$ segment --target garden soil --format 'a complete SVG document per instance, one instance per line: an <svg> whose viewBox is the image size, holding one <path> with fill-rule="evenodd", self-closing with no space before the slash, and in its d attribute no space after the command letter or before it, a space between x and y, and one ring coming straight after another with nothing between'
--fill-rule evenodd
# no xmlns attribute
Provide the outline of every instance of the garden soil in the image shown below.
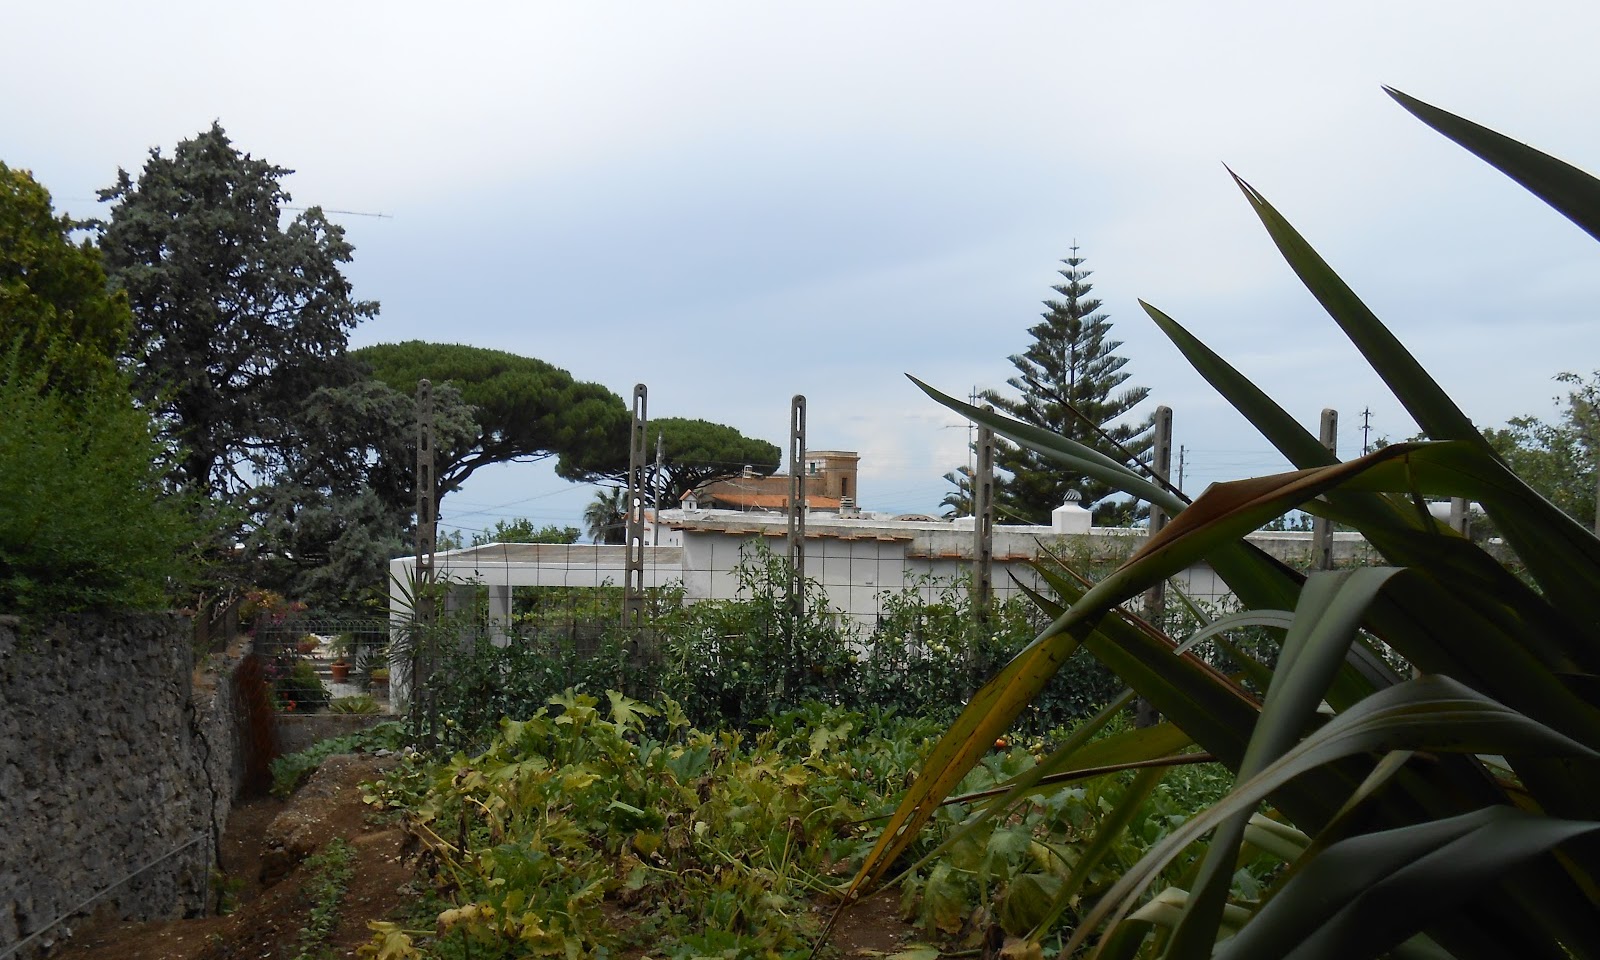
<svg viewBox="0 0 1600 960"><path fill-rule="evenodd" d="M311 901L304 889L309 873L299 862L335 837L344 837L354 850L354 872L340 909L340 923L326 943L329 957L354 957L371 936L367 921L399 919L414 901L415 841L401 828L378 817L361 801L360 783L379 778L394 758L349 755L329 758L305 786L287 800L265 797L242 802L231 813L221 853L224 893L232 908L227 915L182 920L135 923L109 921L81 923L72 938L50 956L56 960L283 960L299 952L299 932L306 922ZM895 893L885 892L847 911L831 938L833 957L885 957L918 938L914 929L898 919Z"/></svg>

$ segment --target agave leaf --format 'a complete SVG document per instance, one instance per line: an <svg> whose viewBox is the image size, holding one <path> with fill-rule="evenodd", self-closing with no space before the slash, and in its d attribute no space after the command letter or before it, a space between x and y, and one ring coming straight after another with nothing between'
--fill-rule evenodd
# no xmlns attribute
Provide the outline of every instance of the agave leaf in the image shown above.
<svg viewBox="0 0 1600 960"><path fill-rule="evenodd" d="M1317 960L1378 955L1418 932L1441 911L1460 904L1495 884L1508 870L1567 840L1600 829L1600 823L1558 820L1502 806L1354 837L1329 847L1297 873L1239 934L1219 946L1215 956L1222 960L1267 960L1271 958Z"/></svg>
<svg viewBox="0 0 1600 960"><path fill-rule="evenodd" d="M1412 454L1414 447L1399 443L1357 461L1266 478L1216 485L1177 517L1130 560L1077 601L976 694L929 755L922 776L910 788L852 882L850 892L877 881L968 771L1010 725L1059 667L1100 626L1125 633L1129 629L1118 617L1105 617L1111 607L1234 540L1296 504L1389 461ZM1201 670L1220 677L1190 657L1169 658L1159 665L1120 654L1117 646L1100 643L1095 654L1165 714L1175 717L1199 741L1231 767L1236 764L1239 731L1250 726L1236 715L1228 723L1228 683L1173 682L1182 672Z"/></svg>
<svg viewBox="0 0 1600 960"><path fill-rule="evenodd" d="M1069 740L1043 760L992 789L954 798L947 802L965 802L980 798L999 797L996 809L1011 807L1014 802L1042 792L1066 779L1091 771L1104 772L1116 768L1126 769L1152 761L1180 759L1180 752L1194 744L1188 734L1172 723L1158 723L1149 727L1128 729L1095 740L1083 735L1084 730L1094 733L1091 723L1080 726ZM1119 710L1132 702L1132 691L1126 691L1096 717L1108 719L1116 714L1108 708L1114 704Z"/></svg>
<svg viewBox="0 0 1600 960"><path fill-rule="evenodd" d="M1429 374L1305 240L1257 190L1230 170L1233 178L1290 267L1371 364L1373 368L1429 436L1441 440L1467 440L1473 438L1487 446L1470 421Z"/></svg>
<svg viewBox="0 0 1600 960"><path fill-rule="evenodd" d="M1591 236L1600 239L1600 184L1593 176L1570 164L1496 132L1419 100L1393 88L1384 87L1384 91L1418 119L1504 173L1561 213Z"/></svg>
<svg viewBox="0 0 1600 960"><path fill-rule="evenodd" d="M1315 574L1309 577L1255 729L1238 772L1239 779L1250 778L1282 755L1301 737L1334 677L1372 599L1399 570L1392 568L1366 568L1357 570ZM1237 855L1251 812L1246 808L1222 823L1213 839L1187 901L1183 921L1177 925L1170 948L1173 955L1199 954L1216 941Z"/></svg>
<svg viewBox="0 0 1600 960"><path fill-rule="evenodd" d="M1160 506L1170 514L1183 510L1183 499L1147 479L1127 466L1094 449L1044 429L977 407L941 392L913 376L907 377L934 400L976 422L986 425L1017 443L1064 463L1075 471L1105 482L1138 498Z"/></svg>
<svg viewBox="0 0 1600 960"><path fill-rule="evenodd" d="M1159 892L1141 907L1129 915L1128 920L1175 928L1187 911L1193 899L1190 892L1176 887L1168 887ZM1240 906L1226 905L1223 909L1221 927L1230 935L1250 919L1250 912ZM1169 947L1169 951L1175 951L1177 947Z"/></svg>
<svg viewBox="0 0 1600 960"><path fill-rule="evenodd" d="M1064 952L1070 953L1113 914L1120 917L1132 908L1135 898L1183 848L1241 810L1249 810L1285 783L1322 764L1356 754L1424 749L1435 752L1599 756L1594 750L1521 715L1448 677L1425 675L1377 693L1327 723L1255 775L1239 783L1226 797L1189 820L1163 839L1103 897L1083 923Z"/></svg>
<svg viewBox="0 0 1600 960"><path fill-rule="evenodd" d="M1291 611L1279 610L1251 610L1247 609L1224 615L1186 637L1178 648L1185 649L1230 630L1253 626L1264 626L1286 631L1295 623L1295 615Z"/></svg>
<svg viewBox="0 0 1600 960"><path fill-rule="evenodd" d="M1338 458L1279 405L1241 373L1168 315L1140 299L1139 304L1197 372L1241 413L1297 468L1304 469L1338 462Z"/></svg>
<svg viewBox="0 0 1600 960"><path fill-rule="evenodd" d="M1046 615L1054 619L1061 617L1065 611L1066 607L1038 591L1031 585L1019 580L1015 582L1019 590Z"/></svg>
<svg viewBox="0 0 1600 960"><path fill-rule="evenodd" d="M1128 738L1120 734L1113 738L1120 742L1108 750L1092 739L1107 723L1133 701L1132 691L1126 691L1106 705L1095 717L1077 727L1069 738L1044 763L1038 764L992 789L945 799L944 804L991 800L906 871L914 870L966 839L975 831L1025 797L1041 791L1041 784L1048 778L1064 779L1087 770L1099 776L1109 764L1134 765L1168 754L1190 744L1189 738L1168 724L1146 737ZM1090 747L1088 763L1077 762L1079 752Z"/></svg>
<svg viewBox="0 0 1600 960"><path fill-rule="evenodd" d="M1077 650L1083 636L1093 630L1095 622L1068 611L975 693L961 714L935 745L923 764L923 773L913 782L850 884L845 901L863 886L876 882L932 816L940 804L991 747L994 740L1006 731L1061 663Z"/></svg>
<svg viewBox="0 0 1600 960"><path fill-rule="evenodd" d="M1498 464L1485 438L1428 373L1304 239L1253 187L1235 175L1235 180L1287 262L1427 434L1436 439L1462 442ZM1502 496L1479 500L1544 590L1560 605L1582 614L1586 622L1600 621L1600 599L1592 589L1592 571L1600 567L1600 540L1530 489L1501 465L1498 475L1484 467L1477 478L1499 488Z"/></svg>
<svg viewBox="0 0 1600 960"><path fill-rule="evenodd" d="M1245 842L1287 863L1292 863L1299 858L1311 843L1311 839L1292 826L1256 813L1250 816L1245 833Z"/></svg>

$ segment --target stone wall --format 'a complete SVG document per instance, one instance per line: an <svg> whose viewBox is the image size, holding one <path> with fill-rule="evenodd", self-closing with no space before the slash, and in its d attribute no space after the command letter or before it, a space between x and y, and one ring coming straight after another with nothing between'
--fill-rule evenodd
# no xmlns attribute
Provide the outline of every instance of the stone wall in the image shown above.
<svg viewBox="0 0 1600 960"><path fill-rule="evenodd" d="M195 670L188 619L175 615L75 616L45 627L21 628L10 618L0 618L0 958L27 940L18 957L29 957L67 936L72 918L45 929L63 916L94 914L143 919L198 915L208 910L218 843L242 774L231 674L240 651L214 656L209 670Z"/></svg>

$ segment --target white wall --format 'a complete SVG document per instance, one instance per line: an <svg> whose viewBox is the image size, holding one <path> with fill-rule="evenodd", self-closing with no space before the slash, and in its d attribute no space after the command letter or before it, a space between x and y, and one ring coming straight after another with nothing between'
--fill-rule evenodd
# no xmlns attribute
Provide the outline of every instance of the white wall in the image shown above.
<svg viewBox="0 0 1600 960"><path fill-rule="evenodd" d="M825 590L831 606L867 623L877 619L881 593L902 591L927 575L946 582L959 582L970 573L974 533L947 522L849 518L826 515L807 519L804 572ZM663 541L674 540L682 545L644 548L644 585L657 588L681 581L688 600L733 599L739 595L737 573L742 551L762 542L777 556L786 556L787 521L782 515L680 510L663 512ZM435 576L499 587L622 585L625 581L626 547L618 546L530 544L495 544L437 554ZM1019 592L1017 579L1034 586L1038 581L1026 562L1047 550L1103 561L1120 561L1145 542L1142 530L1095 528L1085 535L1062 535L1051 527L999 525L995 527L993 585L998 598ZM1211 569L1202 562L1174 578L1180 589L1199 601L1225 601L1230 593ZM1305 563L1311 552L1310 533L1259 533L1250 541L1289 563ZM1369 552L1358 534L1335 534L1335 559L1347 563ZM414 561L407 557L393 560L390 567L399 584L408 582ZM404 605L398 588L392 592L392 607Z"/></svg>

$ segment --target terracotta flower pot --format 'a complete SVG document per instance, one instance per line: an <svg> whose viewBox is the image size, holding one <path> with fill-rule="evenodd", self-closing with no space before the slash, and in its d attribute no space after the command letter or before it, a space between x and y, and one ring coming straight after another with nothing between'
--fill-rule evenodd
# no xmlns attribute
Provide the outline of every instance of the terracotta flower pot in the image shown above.
<svg viewBox="0 0 1600 960"><path fill-rule="evenodd" d="M350 664L346 661L341 659L333 661L330 665L330 671L332 679L335 683L347 683L350 670Z"/></svg>

